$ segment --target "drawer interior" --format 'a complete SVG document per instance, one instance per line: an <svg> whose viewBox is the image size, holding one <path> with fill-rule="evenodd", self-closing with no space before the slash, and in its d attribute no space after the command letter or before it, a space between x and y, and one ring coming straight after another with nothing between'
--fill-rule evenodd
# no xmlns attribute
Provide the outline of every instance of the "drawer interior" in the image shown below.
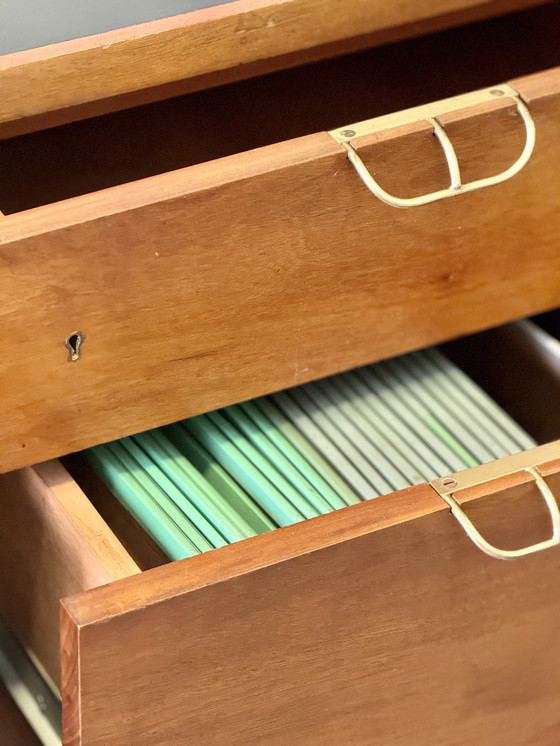
<svg viewBox="0 0 560 746"><path fill-rule="evenodd" d="M37 746L41 743L45 746L60 746L61 730L61 701L57 691L40 666L19 642L0 616L0 743L12 746Z"/></svg>
<svg viewBox="0 0 560 746"><path fill-rule="evenodd" d="M454 360L528 431L540 444L560 438L560 312L554 311L536 318L489 330L465 339L450 343L444 348L449 357Z"/></svg>
<svg viewBox="0 0 560 746"><path fill-rule="evenodd" d="M560 389L560 363L549 353L543 352L542 339L538 339L538 335L547 335L550 343L554 338L530 320L510 325L462 339L444 346L444 352L474 379L513 419L524 427L529 435L527 439L512 440L507 446L507 454L560 438L560 431L554 417L550 418L550 405L547 409L544 403L554 400L554 393ZM438 465L434 467L433 474L422 474L420 470L417 476L408 476L410 486L443 476L453 471L464 469L475 465L474 458L478 459L477 463L484 463L496 458L507 455L505 451L491 450L499 447L495 440L502 433L505 441L516 429L513 422L497 420L498 415L492 412L488 415L488 422L481 419L487 415L482 409L478 409L479 404L476 398L472 398L472 409L478 413L470 421L468 415L463 419L457 419L457 411L452 408L451 396L448 400L442 397L438 400L427 398L423 400L422 405L426 404L426 412L438 419L437 427L449 425L447 432L442 435L441 450L438 454ZM84 453L69 456L63 460L66 467L103 517L115 532L137 564L143 569L148 569L169 561L166 554L113 495L105 479L101 479ZM402 448L404 442L394 438L394 422L388 422L381 408L378 413L379 419L379 441L373 441L371 432L368 437L386 456L401 473L405 474L402 463L397 460L402 457L405 461L414 451L414 460L411 456L409 464L417 464L416 458L420 452L425 460L430 459L429 450L433 445L426 439L432 436L425 430L409 431L410 437L414 437L419 433L420 440L424 439L421 449L410 441L409 446L409 453L403 453ZM352 385L354 380L358 384L361 379L352 372L314 384L307 385L293 390L301 393L297 396L289 391L279 395L289 402L302 402L301 395L308 400L298 412L313 416L313 406L330 407L337 392L331 382L343 381ZM340 424L329 429L343 410L338 408L336 415L329 415L330 419L324 425L319 418L313 420L334 443L338 433L342 439L354 437L359 438L366 431L358 418L353 424L354 431L345 431ZM354 445L341 445L341 451L351 458L354 453L356 459L352 464L360 481L367 472L368 464L362 465L359 460L365 452L362 445L357 440ZM337 466L336 461L329 461L328 466L338 469L339 476L347 480L350 489L357 495L356 500L372 498L372 494L360 492L362 481L357 485L352 481L354 474L348 475L344 470L344 466ZM247 421L244 427L248 427L247 408L240 412L237 407L232 407L216 414L227 427L240 421L236 418L244 417ZM174 426L160 430L164 438L169 438L169 443L177 445L178 430L173 429L181 426ZM378 488L378 494L384 494L392 489L396 490L405 488L407 484L393 483L391 488ZM356 407L349 409L347 400L342 406L346 406L346 412L349 417L360 417L359 411ZM469 408L468 396L477 396L474 390L458 401L460 407ZM139 436L139 440L127 447L137 449L137 443L149 453L150 446L140 439L145 436ZM400 359L408 361L407 365L415 365L420 359L413 354ZM451 443L450 448L458 450L447 452L448 438L456 435L456 444ZM239 436L243 436L242 430L231 430L232 443ZM389 428L391 434L388 440L383 440L382 428ZM517 370L517 376L504 376L504 369ZM459 449L464 441L466 450L472 449L465 457ZM488 452L477 450L482 442L488 444ZM471 436L479 426L480 431L473 441L474 445L470 441ZM274 396L266 399L269 404L280 400ZM492 437L481 432L486 428L492 431ZM391 477L381 467L381 471L390 481ZM404 367L398 369L402 375L407 375ZM378 364L374 369L383 370L383 364ZM316 391L315 405L310 399ZM542 376L542 369L547 369L547 377ZM328 451L320 454L328 460ZM134 468L140 468L137 462L131 462ZM397 418L401 416L396 408L391 414L397 413ZM384 403L379 398L378 405L384 407ZM494 429L495 422L500 422L499 428ZM391 385L401 385L396 379ZM437 408L449 404L449 409ZM240 484L244 489L247 485L241 480ZM203 415L199 420L209 422ZM449 461L456 455L458 461ZM366 491L372 483L370 478L370 483L365 487ZM234 480L240 478L233 473ZM237 412L235 416L231 413L234 409ZM374 458L370 463L377 465ZM403 400L408 407L406 396ZM395 449L385 452L385 448ZM183 439L188 433L184 430ZM472 462L468 461L469 456L473 458ZM410 396L411 405L415 405ZM188 448L183 453L189 454ZM546 357L546 365L542 362ZM365 406L363 398L361 406ZM125 439L127 443L132 439ZM460 466L461 458L464 462ZM478 436L478 442L474 442Z"/></svg>
<svg viewBox="0 0 560 746"><path fill-rule="evenodd" d="M560 64L560 48L556 40L560 19L560 5L555 3L517 14L248 80L1 141L0 146L0 211L9 214L146 177L355 122L493 84Z"/></svg>

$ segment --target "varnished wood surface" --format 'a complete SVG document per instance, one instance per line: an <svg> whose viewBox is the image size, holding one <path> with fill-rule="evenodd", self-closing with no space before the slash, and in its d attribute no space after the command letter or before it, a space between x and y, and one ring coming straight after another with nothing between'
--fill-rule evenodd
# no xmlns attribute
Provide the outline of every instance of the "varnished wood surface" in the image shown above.
<svg viewBox="0 0 560 746"><path fill-rule="evenodd" d="M557 260L560 139L560 69L515 81L534 113L538 134L535 154L521 174L496 187L413 210L398 210L380 203L362 186L340 146L324 133L241 154L4 218L0 226L2 299L0 365L1 389L9 392L10 414L0 429L0 470L7 470L149 428L557 306L560 301L560 274L551 270ZM415 123L398 132L386 131L361 151L385 187L405 196L436 188L445 180L440 149L426 124ZM522 126L504 98L496 122L480 111L465 112L448 125L468 176L501 170L518 157ZM64 340L77 329L86 335L81 361L68 363Z"/></svg>
<svg viewBox="0 0 560 746"><path fill-rule="evenodd" d="M17 634L34 653L55 682L59 683L59 648L58 643L59 599L69 593L76 593L139 572L138 568L62 466L56 462L42 464L3 476L0 480L0 610Z"/></svg>
<svg viewBox="0 0 560 746"><path fill-rule="evenodd" d="M197 78L220 71L238 69L240 78L244 76L244 66L253 63L252 74L260 72L256 62L315 48L352 37L362 37L365 44L373 42L366 34L377 33L377 43L399 38L396 28L413 35L416 23L421 27L416 33L427 32L426 21L433 21L427 28L435 29L491 16L538 4L541 0L404 0L398 3L365 0L240 0L191 13L6 56L0 59L0 78L2 89L0 100L0 122L20 119L162 85L185 78Z"/></svg>
<svg viewBox="0 0 560 746"><path fill-rule="evenodd" d="M4 686L0 682L0 743L6 746L40 746L40 742L11 698Z"/></svg>
<svg viewBox="0 0 560 746"><path fill-rule="evenodd" d="M510 563L489 559L472 545L431 488L420 486L161 568L67 600L63 617L63 664L65 687L65 744L104 745L109 732L114 746L177 743L187 732L191 741L204 746L294 743L411 746L491 744L495 746L552 746L560 731L557 698L560 676L556 663L560 650L555 621L560 611L557 549ZM528 475L512 475L494 485L460 496L472 518L490 539L507 548L546 538L551 527ZM559 460L543 468L555 490L560 487Z"/></svg>

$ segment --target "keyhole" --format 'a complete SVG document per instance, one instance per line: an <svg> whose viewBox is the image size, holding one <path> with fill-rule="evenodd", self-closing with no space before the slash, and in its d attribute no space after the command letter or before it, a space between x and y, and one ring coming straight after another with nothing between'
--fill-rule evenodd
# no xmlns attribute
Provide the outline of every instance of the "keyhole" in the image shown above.
<svg viewBox="0 0 560 746"><path fill-rule="evenodd" d="M76 362L80 357L82 353L82 347L85 340L85 335L81 332L74 332L68 336L65 342L65 345L68 351L68 362Z"/></svg>

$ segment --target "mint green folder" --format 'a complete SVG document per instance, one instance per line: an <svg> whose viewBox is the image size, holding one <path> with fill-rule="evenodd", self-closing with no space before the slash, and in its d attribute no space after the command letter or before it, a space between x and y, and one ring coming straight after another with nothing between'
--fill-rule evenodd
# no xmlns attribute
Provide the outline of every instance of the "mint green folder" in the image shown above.
<svg viewBox="0 0 560 746"><path fill-rule="evenodd" d="M444 473L453 473L474 465L478 463L445 426L436 419L432 414L419 404L407 388L390 371L383 367L382 362L367 368L363 368L356 371L357 375L393 409L424 441L428 443L435 453L439 453L440 457L446 464L446 469Z"/></svg>
<svg viewBox="0 0 560 746"><path fill-rule="evenodd" d="M459 412L451 411L442 404L438 396L433 393L429 384L431 372L423 373L422 369L415 361L415 357L408 357L408 365L401 358L388 361L385 364L397 378L405 384L420 403L424 407L441 423L447 422L453 435L472 456L476 463L487 463L495 458L487 442L480 438L478 434L465 424Z"/></svg>
<svg viewBox="0 0 560 746"><path fill-rule="evenodd" d="M472 402L463 402L459 396L443 383L442 379L447 379L447 375L442 375L437 367L426 358L417 353L401 357L399 362L408 373L421 383L428 396L432 398L443 411L448 413L453 422L458 422L460 428L455 434L461 437L461 429L465 429L468 438L473 437L477 439L480 447L487 449L488 457L480 461L491 460L508 455L509 451L504 442L495 438L490 428L486 426L485 420L489 418L479 418L479 408ZM474 454L478 455L474 447L470 449ZM464 443L468 446L468 439L464 439Z"/></svg>
<svg viewBox="0 0 560 746"><path fill-rule="evenodd" d="M252 420L240 407L231 406L220 413L231 422L252 444L261 454L299 493L315 510L319 514L329 513L332 509L329 503L315 486L313 479L314 474L310 468L303 474L295 468L286 455L275 446Z"/></svg>
<svg viewBox="0 0 560 746"><path fill-rule="evenodd" d="M305 518L316 517L319 513L267 458L261 454L243 434L239 429L226 420L220 412L210 412L204 416L216 426L227 438L231 440L250 462L258 469Z"/></svg>
<svg viewBox="0 0 560 746"><path fill-rule="evenodd" d="M341 497L332 484L327 481L328 476L323 477L311 462L306 459L284 435L259 408L255 401L250 401L237 405L270 441L288 460L297 471L308 479L311 484L318 490L327 502L331 510L347 507L348 503ZM277 416L284 420L284 424L293 427L291 423L276 409ZM307 446L309 451L313 450L310 443L298 433ZM335 471L331 470L330 477L337 476ZM348 485L343 485L344 491L349 491ZM269 402L270 407L274 408L273 404ZM354 500L359 501L357 494Z"/></svg>
<svg viewBox="0 0 560 746"><path fill-rule="evenodd" d="M487 426L491 427L497 439L502 439L507 446L508 452L513 453L534 447L535 442L505 410L504 410L465 373L437 350L430 348L421 353L443 372L450 386L464 395L485 422Z"/></svg>
<svg viewBox="0 0 560 746"><path fill-rule="evenodd" d="M256 534L251 528L227 503L223 498L202 476L165 436L159 430L155 430L134 436L135 441L150 455L153 460L176 486L207 519L221 536L225 539L226 543L238 541Z"/></svg>
<svg viewBox="0 0 560 746"><path fill-rule="evenodd" d="M404 480L404 487L424 481L423 475L408 457L406 443L400 441L389 427L380 426L380 419L373 417L364 403L356 397L353 388L340 375L316 383L331 400L332 404L342 411L350 422L360 431L365 449L371 448L382 452L385 457L397 468ZM396 485L395 489L402 488Z"/></svg>
<svg viewBox="0 0 560 746"><path fill-rule="evenodd" d="M202 551L225 545L227 542L224 538L207 519L204 513L194 506L185 494L172 482L148 453L137 445L138 444L130 437L109 445L110 448L117 447L124 449L128 458L132 460L127 462L130 468L136 469L138 473L142 474L157 486L154 495L173 519ZM125 459L121 451L121 458Z"/></svg>
<svg viewBox="0 0 560 746"><path fill-rule="evenodd" d="M163 432L179 450L214 488L257 534L263 533L277 527L277 526L270 518L217 461L196 439L192 434L178 424L165 427Z"/></svg>
<svg viewBox="0 0 560 746"><path fill-rule="evenodd" d="M467 396L463 390L454 383L446 368L454 365L437 350L432 350L435 354L433 359L422 351L417 352L415 356L415 364L430 376L429 386L434 394L439 396L440 401L458 414L462 421L470 421L473 427L484 434L482 437L488 442L488 446L497 458L513 453L516 449L515 441L505 432L488 416L481 409L471 397Z"/></svg>
<svg viewBox="0 0 560 746"><path fill-rule="evenodd" d="M338 447L337 443L332 441L303 409L285 390L272 395L272 399L279 408L291 421L294 426L299 429L308 440L351 486L362 499L370 499L379 496L380 492L368 481Z"/></svg>
<svg viewBox="0 0 560 746"><path fill-rule="evenodd" d="M182 559L199 553L199 548L195 546L170 518L167 512L154 497L153 485L146 489L136 478L138 470L131 471L104 445L87 450L87 456L101 479L111 491L115 497L151 537L172 560Z"/></svg>
<svg viewBox="0 0 560 746"><path fill-rule="evenodd" d="M390 487L389 491L400 490L410 485L410 483L395 464L386 454L387 443L384 441L381 448L373 441L368 439L361 428L357 426L357 420L361 420L360 412L354 412L352 407L348 407L344 397L337 398L330 382L326 380L313 383L301 387L325 414L336 428L347 438L364 458L386 481Z"/></svg>
<svg viewBox="0 0 560 746"><path fill-rule="evenodd" d="M218 461L275 522L280 526L290 525L305 518L264 475L252 464L229 438L205 416L201 415L184 421L180 424L194 435L197 439Z"/></svg>
<svg viewBox="0 0 560 746"><path fill-rule="evenodd" d="M417 471L421 473L424 481L430 481L434 479L440 474L448 474L449 468L439 455L410 425L406 420L399 416L398 412L391 408L381 395L368 386L356 372L349 372L337 377L343 379L355 394L355 402L359 404L365 416L379 423L379 427L385 432L389 433L406 451L407 456Z"/></svg>
<svg viewBox="0 0 560 746"><path fill-rule="evenodd" d="M323 409L320 401L309 395L309 390L301 387L287 391L289 395L300 406L322 431L324 435L330 439L337 451L344 455L373 487L378 495L388 493L392 491L391 485L374 465L362 455L352 440L342 432Z"/></svg>
<svg viewBox="0 0 560 746"><path fill-rule="evenodd" d="M299 429L281 411L269 398L262 397L239 405L252 416L255 422L276 446L281 449L292 462L302 473L306 473L309 467L313 470L315 483L322 485L321 490L325 496L329 493L329 501L333 509L357 503L361 501L360 497L311 443Z"/></svg>

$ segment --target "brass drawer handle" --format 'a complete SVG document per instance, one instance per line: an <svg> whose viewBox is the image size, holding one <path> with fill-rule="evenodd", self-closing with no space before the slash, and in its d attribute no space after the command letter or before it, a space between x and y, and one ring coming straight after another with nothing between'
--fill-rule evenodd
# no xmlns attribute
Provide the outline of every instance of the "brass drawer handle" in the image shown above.
<svg viewBox="0 0 560 746"><path fill-rule="evenodd" d="M441 479L436 480L430 484L447 504L456 519L476 546L482 551L495 559L509 560L527 556L560 545L560 509L552 491L537 467L526 463L534 458L533 463L543 463L558 457L560 441L555 442L487 464ZM490 481L499 477L514 473L524 471L531 474L548 508L552 526L552 534L551 538L517 550L502 550L489 543L480 533L465 513L454 495L457 491Z"/></svg>
<svg viewBox="0 0 560 746"><path fill-rule="evenodd" d="M528 162L533 152L536 139L536 130L534 121L528 108L515 89L508 85L461 96L424 107L418 107L407 112L372 120L338 130L329 132L346 150L348 159L367 188L384 203L400 208L415 207L498 184L515 176ZM381 187L371 174L351 141L357 136L389 128L393 120L395 126L408 122L418 121L422 117L431 124L445 155L450 175L450 186L440 190L410 198L401 198L390 194ZM438 118L438 114L464 108L472 102L488 101L490 96L508 94L516 103L518 112L525 126L526 140L522 153L515 163L502 173L462 184L459 165L453 145Z"/></svg>

